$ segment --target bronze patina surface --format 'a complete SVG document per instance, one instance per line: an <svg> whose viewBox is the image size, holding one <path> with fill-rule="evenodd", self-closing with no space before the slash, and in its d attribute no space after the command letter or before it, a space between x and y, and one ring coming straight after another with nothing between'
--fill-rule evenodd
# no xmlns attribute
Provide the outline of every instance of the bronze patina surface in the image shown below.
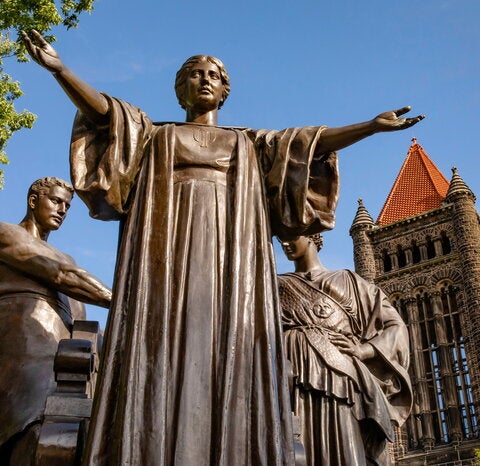
<svg viewBox="0 0 480 466"><path fill-rule="evenodd" d="M412 401L411 385L408 373L409 357L409 343L406 325L380 289L349 270L329 271L320 262L317 253L323 243L319 234L312 237L302 237L282 243L286 256L295 263L295 272L278 276L286 354L292 364L294 381L293 396L293 411L300 421L300 440L306 450L307 465L356 466L368 464L389 465L390 461L386 442L394 440L393 424L401 426L410 413Z"/></svg>
<svg viewBox="0 0 480 466"><path fill-rule="evenodd" d="M58 343L63 338L69 338L73 320L85 318L84 306L77 300L108 307L111 295L110 290L94 277L76 265L73 259L50 245L46 241L50 232L60 227L66 215L73 193L73 187L57 178L43 178L33 183L28 195L27 214L19 225L0 223L0 373L0 410L1 414L0 435L0 464L20 466L30 464L38 434L38 423L43 415L46 399L55 389L53 362Z"/></svg>
<svg viewBox="0 0 480 466"><path fill-rule="evenodd" d="M141 110L119 99L101 94L74 74L36 31L23 37L33 60L51 72L78 109L71 142L71 170L75 189L89 207L92 216L103 220L121 219L121 236L112 307L105 337L104 355L84 463L88 465L124 464L139 465L293 465L293 440L275 269L271 239L272 232L289 236L332 229L339 185L335 151L377 132L408 128L424 117L400 118L409 108L383 113L370 121L340 128L316 126L275 131L217 127L217 115L230 90L229 77L220 59L197 55L186 61L176 76L176 90L181 106L186 110L186 123L156 124Z"/></svg>

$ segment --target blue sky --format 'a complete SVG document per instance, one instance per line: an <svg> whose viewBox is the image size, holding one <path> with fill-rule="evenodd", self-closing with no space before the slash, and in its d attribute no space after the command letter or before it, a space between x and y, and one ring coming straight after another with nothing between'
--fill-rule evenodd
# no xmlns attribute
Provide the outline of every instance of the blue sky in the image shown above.
<svg viewBox="0 0 480 466"><path fill-rule="evenodd" d="M380 112L411 104L412 116L425 113L427 118L416 126L402 132L376 135L340 152L341 192L336 229L325 234L325 246L320 258L329 269L353 268L352 243L348 231L357 209L357 199L361 198L375 220L381 209L414 136L449 180L454 165L473 191L480 195L478 150L480 95L480 4L478 0L326 1L321 0L220 2L215 0L170 2L96 0L94 13L82 16L78 30L55 30L58 40L55 47L72 70L96 88L136 104L157 121L185 119L173 92L174 74L188 56L199 54L217 55L225 63L232 80L232 93L219 114L219 124L277 129L294 126L317 125L340 126L370 119ZM6 184L0 195L0 220L17 224L24 215L26 191L32 181L43 176L57 176L69 180L68 146L75 109L52 77L34 63L17 64L13 59L5 62L5 69L22 83L25 94L17 104L18 109L27 108L38 115L35 127L15 134L7 148L12 163L5 168ZM84 205L77 197L61 230L51 234L49 242L73 256L79 264L111 285L113 276L117 231L117 223L91 220ZM293 266L278 253L279 272L291 270ZM105 311L90 306L90 317L105 321Z"/></svg>

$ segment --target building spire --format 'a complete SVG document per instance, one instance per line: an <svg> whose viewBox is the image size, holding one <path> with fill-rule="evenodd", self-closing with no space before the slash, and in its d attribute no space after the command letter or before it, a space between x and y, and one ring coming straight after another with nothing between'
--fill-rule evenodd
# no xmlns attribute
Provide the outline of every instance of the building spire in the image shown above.
<svg viewBox="0 0 480 466"><path fill-rule="evenodd" d="M354 262L356 272L366 280L373 283L376 271L375 268L375 259L371 242L369 236L369 232L372 231L375 225L372 218L364 206L362 199L359 198L357 211L349 232L353 240L354 246Z"/></svg>
<svg viewBox="0 0 480 466"><path fill-rule="evenodd" d="M458 194L465 194L474 198L475 198L474 194L466 184L462 178L458 173L457 167L452 167L452 176L449 188L446 196L449 201L452 197Z"/></svg>
<svg viewBox="0 0 480 466"><path fill-rule="evenodd" d="M383 226L440 207L446 196L449 185L448 181L429 157L414 136L404 162L376 222L379 226Z"/></svg>
<svg viewBox="0 0 480 466"><path fill-rule="evenodd" d="M374 222L372 218L367 210L364 206L363 201L362 199L358 199L358 206L356 214L352 223L351 228L353 228L361 225L368 226L374 226Z"/></svg>

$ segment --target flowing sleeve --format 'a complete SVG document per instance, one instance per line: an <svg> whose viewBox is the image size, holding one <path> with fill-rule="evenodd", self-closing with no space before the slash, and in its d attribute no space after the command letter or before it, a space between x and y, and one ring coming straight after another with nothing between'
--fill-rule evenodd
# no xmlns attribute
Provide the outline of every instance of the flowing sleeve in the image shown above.
<svg viewBox="0 0 480 466"><path fill-rule="evenodd" d="M412 392L410 378L408 374L409 360L409 339L407 327L398 313L381 289L373 284L367 282L353 272L348 272L355 288L356 301L360 307L359 311L363 316L364 322L362 340L371 344L375 349L375 358L363 361L372 374L376 377L389 401L395 415L394 419L401 425L410 413L412 401Z"/></svg>
<svg viewBox="0 0 480 466"><path fill-rule="evenodd" d="M334 213L337 205L339 192L339 179L337 155L333 153L318 154L316 148L325 127L288 128L281 131L271 131L261 130L256 133L256 146L260 155L271 219L272 234L286 237L312 234L333 228L335 223Z"/></svg>
<svg viewBox="0 0 480 466"><path fill-rule="evenodd" d="M113 220L120 219L128 210L128 201L130 193L134 188L143 155L148 151L152 130L152 122L141 110L121 100L105 96L109 100L110 123L102 127L94 126L81 112L77 113L73 126L70 152L71 176L74 187L79 196L87 205L93 218L104 220Z"/></svg>

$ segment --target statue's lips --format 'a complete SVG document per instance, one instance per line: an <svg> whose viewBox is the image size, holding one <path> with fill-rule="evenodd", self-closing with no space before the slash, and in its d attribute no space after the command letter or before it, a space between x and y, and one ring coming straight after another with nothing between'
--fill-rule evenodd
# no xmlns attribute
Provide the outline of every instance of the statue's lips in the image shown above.
<svg viewBox="0 0 480 466"><path fill-rule="evenodd" d="M56 223L61 224L63 221L63 217L56 216L52 216L51 219Z"/></svg>

